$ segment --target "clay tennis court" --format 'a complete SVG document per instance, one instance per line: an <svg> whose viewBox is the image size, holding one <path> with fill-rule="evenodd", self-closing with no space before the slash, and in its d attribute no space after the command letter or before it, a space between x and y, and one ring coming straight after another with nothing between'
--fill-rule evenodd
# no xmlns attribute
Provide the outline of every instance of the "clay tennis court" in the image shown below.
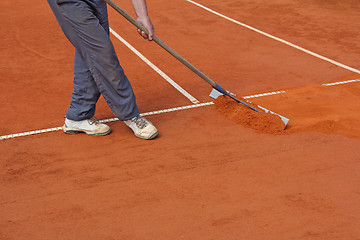
<svg viewBox="0 0 360 240"><path fill-rule="evenodd" d="M114 132L105 137L92 137L85 134L67 135L60 131L72 92L73 48L62 33L46 1L1 0L1 29L0 87L1 111L0 137L0 239L124 239L128 240L171 239L275 239L342 239L360 239L360 34L360 3L356 1L284 0L266 1L222 0L199 0L195 2L183 0L148 0L148 8L158 37L216 82L233 93L289 118L290 122L285 131L267 132L266 128L254 129L240 123L231 108L224 109L209 96L211 89L209 85L154 43L143 40L132 25L109 7L111 37L122 65L134 89L140 110L160 131L159 137L150 141L139 140L122 122L116 120L102 97L97 106L96 117L107 122ZM117 5L134 16L130 1L118 1ZM134 53L134 49L165 74L160 74ZM125 40L135 49L130 48L119 39ZM169 79L182 89L175 88Z"/></svg>

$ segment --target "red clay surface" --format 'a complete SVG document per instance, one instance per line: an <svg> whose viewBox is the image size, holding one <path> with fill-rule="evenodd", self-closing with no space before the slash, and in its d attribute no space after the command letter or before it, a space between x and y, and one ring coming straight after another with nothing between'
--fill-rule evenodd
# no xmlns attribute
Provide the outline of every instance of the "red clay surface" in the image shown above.
<svg viewBox="0 0 360 240"><path fill-rule="evenodd" d="M321 84L359 78L351 72L274 41L203 10L183 0L151 0L148 4L158 37L177 51L206 74L226 88L240 96L285 89L282 94L251 99L251 101L291 119L285 134L260 133L228 119L214 105L147 117L160 129L160 137L152 141L139 140L120 122L109 123L114 133L104 137L92 137L85 135L68 136L61 131L0 141L0 239L124 239L128 240L169 239L342 239L360 239L360 168L359 82L330 86ZM61 126L72 90L72 73L73 49L63 35L45 1L0 1L3 29L1 33L0 84L1 116L0 135ZM359 34L360 5L357 1L277 0L273 1L213 0L199 2L232 18L355 68L360 69ZM141 112L146 112L192 104L117 40L112 38L121 62L135 90ZM173 79L201 102L209 102L209 86L153 43L149 43L140 38L135 29L114 11L109 9L111 27ZM101 98L96 114L99 119L114 117ZM130 1L118 1L119 5L133 15Z"/></svg>
<svg viewBox="0 0 360 240"><path fill-rule="evenodd" d="M215 101L215 105L219 111L227 117L235 122L240 124L245 127L253 129L260 133L279 134L284 134L286 126L279 116L275 114L267 113L262 110L256 105L244 99L239 99L244 103L246 103L255 109L252 109L244 104L240 104L232 99L228 97L223 96L219 96Z"/></svg>

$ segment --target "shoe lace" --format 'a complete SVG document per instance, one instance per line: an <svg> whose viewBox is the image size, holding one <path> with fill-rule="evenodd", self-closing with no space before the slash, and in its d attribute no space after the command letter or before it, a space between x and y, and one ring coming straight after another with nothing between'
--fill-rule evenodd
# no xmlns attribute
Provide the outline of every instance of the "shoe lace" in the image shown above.
<svg viewBox="0 0 360 240"><path fill-rule="evenodd" d="M148 123L147 120L139 115L139 116L133 118L132 120L136 125L138 128L142 129L147 126Z"/></svg>
<svg viewBox="0 0 360 240"><path fill-rule="evenodd" d="M100 120L98 118L94 117L93 117L89 119L88 118L88 123L91 125L99 125L100 124Z"/></svg>

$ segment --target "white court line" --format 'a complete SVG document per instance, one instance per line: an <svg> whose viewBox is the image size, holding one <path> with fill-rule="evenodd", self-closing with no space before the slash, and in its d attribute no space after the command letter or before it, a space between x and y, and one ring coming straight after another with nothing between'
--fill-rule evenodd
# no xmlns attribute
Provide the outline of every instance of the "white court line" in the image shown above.
<svg viewBox="0 0 360 240"><path fill-rule="evenodd" d="M255 98L264 96L275 95L287 92L285 91L274 91L276 92L271 92L258 94L246 96L243 97L244 99Z"/></svg>
<svg viewBox="0 0 360 240"><path fill-rule="evenodd" d="M165 113L173 112L183 110L200 107L207 106L214 104L213 102L205 102L207 103L202 103L189 105L185 106L172 108L144 113L140 114L143 116L155 115ZM62 130L62 127L54 127L56 128L51 128L31 131L19 133L6 135L0 136L0 140L10 139L25 136L40 134L40 133L53 132L57 131ZM104 123L116 121L120 121L119 120L118 118L112 118L108 119L100 120L100 122Z"/></svg>
<svg viewBox="0 0 360 240"><path fill-rule="evenodd" d="M340 67L356 73L360 74L360 70L353 68L333 60L316 53L299 46L287 41L257 29L246 24L240 22L224 15L217 12L211 9L191 0L186 0L186 1L191 3L218 16L219 16L239 25L261 34L272 39L280 42L297 49L306 53L313 56L328 62Z"/></svg>
<svg viewBox="0 0 360 240"><path fill-rule="evenodd" d="M178 107L167 109L160 110L144 113L139 114L142 116L158 115L159 114L172 112L189 109L212 105L215 104L212 102L204 102L206 103L202 103ZM119 119L117 118L112 118L108 119L100 120L101 123L106 123L110 122L119 121Z"/></svg>
<svg viewBox="0 0 360 240"><path fill-rule="evenodd" d="M165 113L173 112L183 110L200 107L213 105L215 103L211 102L204 102L206 103L202 103L172 108L168 109L160 110L144 113L140 114L143 116L155 115ZM0 140L10 139L19 137L32 135L44 133L48 132L52 132L62 130L62 128L60 127L54 127L56 128L51 128L39 130L35 130L26 132L19 133L0 136ZM287 92L283 90L279 91L277 91L257 94L245 96L243 98L245 99L254 98L273 95L281 94ZM356 82L360 82L359 78L358 79L352 80L330 83L326 84L322 84L322 85L327 86L334 86L334 85L350 83ZM110 118L108 119L100 120L100 122L104 123L118 121L120 120L117 118Z"/></svg>
<svg viewBox="0 0 360 240"><path fill-rule="evenodd" d="M157 67L144 56L131 45L117 33L112 29L110 27L110 32L119 40L125 45L139 57L154 70L161 76L176 89L193 103L196 104L200 103L198 100L191 95L168 76Z"/></svg>
<svg viewBox="0 0 360 240"><path fill-rule="evenodd" d="M49 132L51 132L58 131L62 129L61 127L56 127L54 128L50 128L46 129L36 130L25 132L13 134L6 135L0 136L0 140L2 140L14 138L24 136L26 136L38 134Z"/></svg>
<svg viewBox="0 0 360 240"><path fill-rule="evenodd" d="M360 80L358 79L353 79L355 80L350 80L338 82L331 83L321 84L324 86L331 86L350 83L356 82L360 82Z"/></svg>

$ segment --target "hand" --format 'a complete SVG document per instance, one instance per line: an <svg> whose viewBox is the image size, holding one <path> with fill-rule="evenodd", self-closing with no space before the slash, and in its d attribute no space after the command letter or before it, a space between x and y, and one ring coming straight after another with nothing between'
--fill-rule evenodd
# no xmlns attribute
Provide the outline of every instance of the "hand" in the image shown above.
<svg viewBox="0 0 360 240"><path fill-rule="evenodd" d="M147 35L145 32L138 29L138 33L145 39L149 39L147 40L151 41L153 40L154 32L155 32L154 27L149 17L147 15L146 17L140 18L137 19L138 22L148 30L149 34Z"/></svg>

